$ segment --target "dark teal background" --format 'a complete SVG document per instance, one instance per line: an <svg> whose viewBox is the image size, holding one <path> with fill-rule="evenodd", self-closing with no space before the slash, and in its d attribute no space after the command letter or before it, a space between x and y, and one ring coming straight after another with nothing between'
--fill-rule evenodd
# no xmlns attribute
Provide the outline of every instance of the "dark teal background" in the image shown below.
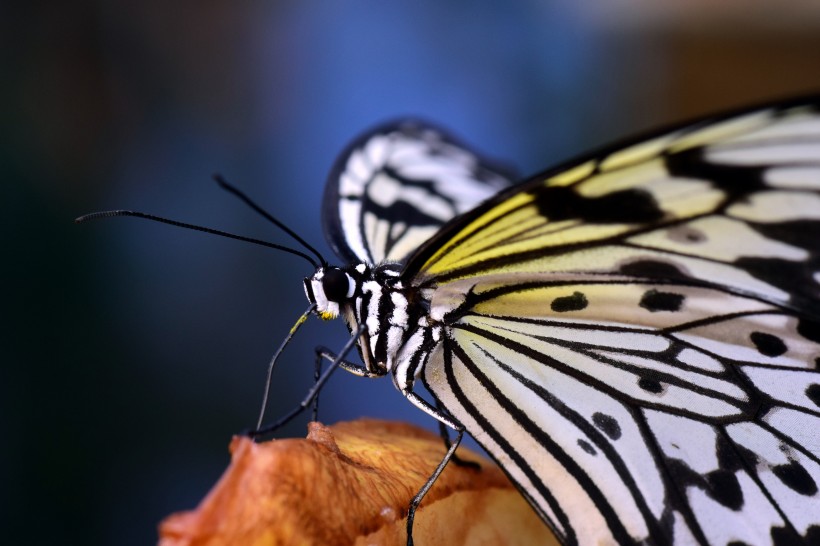
<svg viewBox="0 0 820 546"><path fill-rule="evenodd" d="M820 20L805 3L727 3L715 14L703 3L671 3L669 12L648 1L589 2L289 1L278 2L40 1L0 7L2 223L2 365L0 369L0 469L0 540L5 544L151 544L159 521L170 512L194 507L227 465L230 435L254 425L268 359L306 304L300 280L312 271L302 260L273 251L128 218L74 226L73 217L98 209L129 208L284 243L291 242L210 181L217 170L330 256L320 230L320 199L327 171L345 142L372 124L409 113L438 121L486 153L530 173L595 146L656 125L753 101L820 88ZM339 373L324 392L321 417L326 423L365 415L410 420L431 428L434 424L397 395L389 380L369 381ZM293 406L312 383L312 346L341 347L346 336L341 322L320 324L314 319L292 344L275 379L272 416ZM306 418L285 432L303 436Z"/></svg>

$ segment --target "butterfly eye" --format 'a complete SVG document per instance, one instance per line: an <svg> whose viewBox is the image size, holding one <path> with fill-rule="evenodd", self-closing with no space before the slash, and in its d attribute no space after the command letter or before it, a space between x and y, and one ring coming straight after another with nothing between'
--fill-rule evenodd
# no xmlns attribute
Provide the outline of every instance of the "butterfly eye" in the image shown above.
<svg viewBox="0 0 820 546"><path fill-rule="evenodd" d="M347 275L339 269L333 268L329 268L325 273L322 279L322 287L326 297L330 301L337 302L341 302L347 297L349 286L349 281Z"/></svg>

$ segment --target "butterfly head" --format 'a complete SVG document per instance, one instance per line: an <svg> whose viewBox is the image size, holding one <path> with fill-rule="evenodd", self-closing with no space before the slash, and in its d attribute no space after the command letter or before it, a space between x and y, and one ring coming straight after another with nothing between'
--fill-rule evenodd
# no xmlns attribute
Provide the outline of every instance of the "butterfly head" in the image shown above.
<svg viewBox="0 0 820 546"><path fill-rule="evenodd" d="M350 275L338 267L328 266L323 266L318 268L312 276L304 280L305 293L310 303L316 306L316 314L324 320L330 320L336 318L340 312L340 306L354 294L356 282Z"/></svg>

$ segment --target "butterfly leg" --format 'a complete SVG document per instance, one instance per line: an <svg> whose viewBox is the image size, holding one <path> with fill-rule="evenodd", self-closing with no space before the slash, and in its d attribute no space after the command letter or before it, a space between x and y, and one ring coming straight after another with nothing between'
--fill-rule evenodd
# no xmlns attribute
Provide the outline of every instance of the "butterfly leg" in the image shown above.
<svg viewBox="0 0 820 546"><path fill-rule="evenodd" d="M336 354L325 346L317 346L315 350L314 386L320 380L321 374L321 369L323 360L327 360L333 364L338 358ZM385 374L382 372L368 370L365 366L342 359L335 365L357 376L371 378L380 377ZM317 393L313 401L312 416L312 421L318 421L318 407L319 397Z"/></svg>
<svg viewBox="0 0 820 546"><path fill-rule="evenodd" d="M463 437L464 431L463 427L457 431L457 436L452 442L446 453L432 474L411 501L408 511L407 520L407 546L412 546L413 542L412 533L415 513L419 505L424 497L438 478L446 466L453 457Z"/></svg>
<svg viewBox="0 0 820 546"><path fill-rule="evenodd" d="M307 394L297 407L273 423L249 432L248 435L252 437L260 436L276 430L289 422L310 406L332 374L340 367L353 373L360 371L363 367L345 361L344 357L348 354L355 344L359 337L366 328L363 324L353 335L338 354L334 355L329 352L327 354L323 353L322 356L332 361L329 367L321 374Z"/></svg>
<svg viewBox="0 0 820 546"><path fill-rule="evenodd" d="M458 466L472 468L476 470L480 470L481 466L478 462L461 459L456 453L452 457L452 462ZM446 451L450 449L452 443L446 426L440 421L438 421L439 432L445 446ZM439 411L443 411L439 401L436 402L436 407Z"/></svg>
<svg viewBox="0 0 820 546"><path fill-rule="evenodd" d="M324 347L316 347L315 351L314 370L314 384L318 383L321 376L322 362L323 354L319 351ZM313 403L311 421L316 423L318 420L319 394L317 393Z"/></svg>
<svg viewBox="0 0 820 546"><path fill-rule="evenodd" d="M443 458L427 481L411 501L408 512L407 523L407 546L413 546L412 529L416 510L422 500L451 459L455 456L455 452L463 437L465 428L450 416L433 406L409 388L402 392L410 402L436 419L440 424L447 438L448 448ZM446 433L445 425L457 431L457 437L451 441Z"/></svg>
<svg viewBox="0 0 820 546"><path fill-rule="evenodd" d="M338 362L338 366L348 372L360 377L375 378L384 376L386 372L370 370L363 365L357 364L343 359ZM322 359L330 362L334 363L338 357L336 353L323 346L316 346L317 368L320 368ZM343 357L345 353L340 353Z"/></svg>

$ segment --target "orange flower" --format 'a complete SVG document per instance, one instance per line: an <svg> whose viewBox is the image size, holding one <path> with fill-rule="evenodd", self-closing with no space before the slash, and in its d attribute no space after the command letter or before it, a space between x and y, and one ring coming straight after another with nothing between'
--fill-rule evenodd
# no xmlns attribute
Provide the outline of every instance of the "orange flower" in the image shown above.
<svg viewBox="0 0 820 546"><path fill-rule="evenodd" d="M170 515L160 526L160 546L203 546L246 545L250 546L355 544L364 546L391 545L403 546L406 542L405 517L409 501L433 471L445 452L441 439L427 431L405 424L365 419L328 426L311 422L307 439L284 439L258 443L236 436L231 443L232 464L196 510ZM414 539L418 546L441 544L456 545L559 544L498 467L463 448L458 451L460 458L480 462L481 470L450 463L420 505L415 518Z"/></svg>

